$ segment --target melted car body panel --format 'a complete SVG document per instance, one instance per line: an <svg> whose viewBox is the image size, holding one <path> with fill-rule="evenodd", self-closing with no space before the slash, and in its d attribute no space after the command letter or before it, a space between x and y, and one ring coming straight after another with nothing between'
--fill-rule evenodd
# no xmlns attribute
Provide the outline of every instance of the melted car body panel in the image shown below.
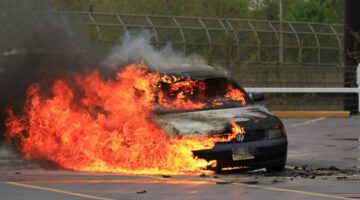
<svg viewBox="0 0 360 200"><path fill-rule="evenodd" d="M193 135L206 136L228 132L229 121L233 121L241 125L246 129L265 129L270 128L276 124L282 123L268 111L262 107L254 105L249 106L239 107L234 108L218 109L194 111L189 111L177 113L163 114L158 115L155 119L155 122L165 130L169 134L173 136L180 135Z"/></svg>

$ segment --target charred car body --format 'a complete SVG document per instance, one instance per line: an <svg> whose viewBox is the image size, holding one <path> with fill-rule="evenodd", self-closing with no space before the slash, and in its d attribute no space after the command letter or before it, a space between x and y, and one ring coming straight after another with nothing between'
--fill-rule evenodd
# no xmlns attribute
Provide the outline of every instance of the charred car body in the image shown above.
<svg viewBox="0 0 360 200"><path fill-rule="evenodd" d="M216 143L213 148L193 151L194 156L204 159L208 161L216 160L218 165L213 169L219 169L227 167L242 166L253 168L261 168L265 167L268 171L279 171L283 169L285 165L287 156L287 140L286 131L282 122L264 107L254 103L255 101L263 99L263 95L256 94L251 97L236 81L213 67L205 66L200 67L196 66L185 70L181 66L182 71L170 74L175 77L188 77L192 80L199 81L206 84L204 94L207 102L203 106L190 109L158 109L156 122L165 130L172 135L210 136L216 134L229 133L231 128L228 122L232 121L245 129L245 134L237 137L230 141ZM242 101L235 101L223 98L230 85L242 93ZM161 88L163 95L169 95L169 89L166 83ZM192 98L197 98L197 91L191 91ZM182 93L180 95L187 95Z"/></svg>

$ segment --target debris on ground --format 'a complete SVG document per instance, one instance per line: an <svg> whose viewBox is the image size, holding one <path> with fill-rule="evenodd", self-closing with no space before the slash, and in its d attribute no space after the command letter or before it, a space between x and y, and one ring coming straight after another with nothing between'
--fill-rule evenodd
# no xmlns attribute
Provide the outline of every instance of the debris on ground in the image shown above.
<svg viewBox="0 0 360 200"><path fill-rule="evenodd" d="M204 177L208 176L204 173L203 173L198 176L202 177Z"/></svg>
<svg viewBox="0 0 360 200"><path fill-rule="evenodd" d="M259 184L259 181L244 181L240 183L251 185Z"/></svg>
<svg viewBox="0 0 360 200"><path fill-rule="evenodd" d="M330 166L329 169L330 170L337 171L341 170L339 169L338 168L334 166Z"/></svg>
<svg viewBox="0 0 360 200"><path fill-rule="evenodd" d="M230 184L234 182L232 181L230 181L222 180L220 181L216 181L216 184Z"/></svg>
<svg viewBox="0 0 360 200"><path fill-rule="evenodd" d="M335 178L338 180L344 180L348 178L345 176L339 176Z"/></svg>
<svg viewBox="0 0 360 200"><path fill-rule="evenodd" d="M288 178L292 180L299 178L311 179L320 178L324 180L325 180L327 176L336 176L337 180L342 180L347 179L348 176L356 175L360 175L360 169L356 168L352 168L340 169L335 166L316 168L311 168L307 166L309 165L304 165L300 166L287 166L286 169L280 172L267 172L264 170L258 170L245 172L241 173L249 176L258 175L268 177L275 177Z"/></svg>

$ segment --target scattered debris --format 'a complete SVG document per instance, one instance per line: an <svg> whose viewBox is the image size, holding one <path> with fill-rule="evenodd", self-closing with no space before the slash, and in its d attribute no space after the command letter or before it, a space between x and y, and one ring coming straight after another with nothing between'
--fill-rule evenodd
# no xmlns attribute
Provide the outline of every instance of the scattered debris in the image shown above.
<svg viewBox="0 0 360 200"><path fill-rule="evenodd" d="M333 138L333 140L337 140L350 141L357 141L360 139L355 137L353 138Z"/></svg>
<svg viewBox="0 0 360 200"><path fill-rule="evenodd" d="M204 177L208 176L204 173L203 173L198 176L202 177Z"/></svg>
<svg viewBox="0 0 360 200"><path fill-rule="evenodd" d="M257 184L259 184L259 181L244 181L240 183L252 185Z"/></svg>
<svg viewBox="0 0 360 200"><path fill-rule="evenodd" d="M232 181L220 180L222 181L218 180L220 181L216 181L216 184L230 184L234 182Z"/></svg>
<svg viewBox="0 0 360 200"><path fill-rule="evenodd" d="M329 169L330 170L337 171L341 170L339 169L338 168L334 166L330 166Z"/></svg>
<svg viewBox="0 0 360 200"><path fill-rule="evenodd" d="M291 180L297 179L298 177L302 178L309 179L321 178L323 180L327 180L327 176L336 176L338 180L345 179L344 177L360 174L360 170L356 167L352 168L340 169L335 166L316 168L311 168L310 169L308 165L304 165L300 166L287 166L285 170L281 172L270 172L262 171L256 170L258 171L252 171L244 172L243 174L251 176L258 175L256 176L275 177L273 178L278 177L287 178Z"/></svg>
<svg viewBox="0 0 360 200"><path fill-rule="evenodd" d="M344 180L348 178L345 176L339 176L335 178L338 180Z"/></svg>

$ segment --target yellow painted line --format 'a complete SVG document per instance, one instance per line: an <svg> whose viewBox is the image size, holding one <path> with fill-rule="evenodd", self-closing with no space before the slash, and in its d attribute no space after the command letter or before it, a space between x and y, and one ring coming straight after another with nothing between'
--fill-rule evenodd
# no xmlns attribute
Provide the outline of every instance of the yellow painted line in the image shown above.
<svg viewBox="0 0 360 200"><path fill-rule="evenodd" d="M237 182L232 182L231 184L239 185L250 188L255 188L273 191L282 192L292 193L310 196L322 197L331 199L348 200L355 200L357 199L340 196L328 194L313 192L304 191L300 190L289 189L273 187L264 186L258 185L254 185ZM216 179L211 179L214 181L219 181Z"/></svg>
<svg viewBox="0 0 360 200"><path fill-rule="evenodd" d="M348 200L355 200L357 199L340 196L334 195L315 192L312 192L300 190L289 189L273 187L247 184L239 182L235 182L232 180L223 180L220 178L214 179L216 178L208 178L207 180L214 182L224 181L229 183L230 184L238 185L249 188L255 188L273 191L282 192L292 193L310 196L322 197L331 199ZM106 200L113 200L115 199L101 197L90 195L72 192L52 188L37 186L16 182L6 182L4 183L9 184L27 188L43 190L58 193L66 194L68 195L82 197L87 199ZM148 177L164 180L169 180L169 178L167 178L156 176L145 176Z"/></svg>
<svg viewBox="0 0 360 200"><path fill-rule="evenodd" d="M80 197L88 199L105 200L115 200L109 198L101 197L90 195L80 193L72 192L64 190L57 189L46 187L36 186L22 183L16 182L4 182L4 183L17 186L34 189L41 190L58 193L65 194L67 195Z"/></svg>
<svg viewBox="0 0 360 200"><path fill-rule="evenodd" d="M271 187L258 185L254 185L237 182L233 182L233 178L232 180L230 179L228 180L220 178L207 178L207 180L214 182L219 182L223 181L230 184L240 185L249 188L255 188L273 191L282 192L292 193L305 195L310 196L322 197L327 198L333 199L348 200L357 200L357 199L340 196L328 194L321 193L315 192L311 192L299 190L290 189ZM150 177L160 179L164 179L166 178L154 176L147 176Z"/></svg>
<svg viewBox="0 0 360 200"><path fill-rule="evenodd" d="M318 117L337 118L346 118L350 117L350 112L348 111L273 111L273 113L277 116L281 118L314 118Z"/></svg>
<svg viewBox="0 0 360 200"><path fill-rule="evenodd" d="M290 126L295 127L301 126L309 124L316 122L321 121L326 119L326 117L321 117L319 118L314 119L310 120L307 120L307 121L295 124L291 124Z"/></svg>

